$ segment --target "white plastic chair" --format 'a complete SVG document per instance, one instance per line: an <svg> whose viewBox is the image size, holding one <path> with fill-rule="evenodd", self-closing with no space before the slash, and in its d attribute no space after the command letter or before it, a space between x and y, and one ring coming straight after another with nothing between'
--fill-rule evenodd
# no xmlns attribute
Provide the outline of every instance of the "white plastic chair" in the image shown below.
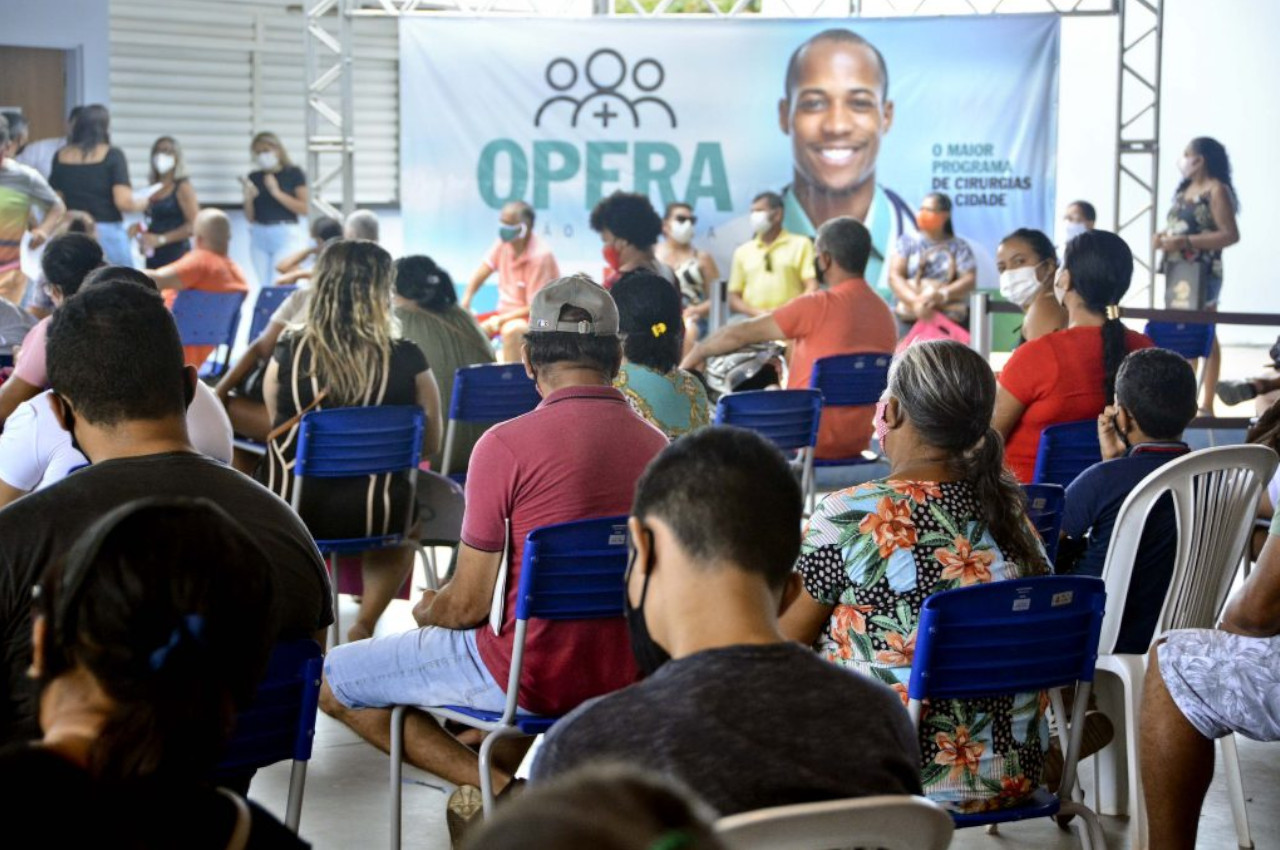
<svg viewBox="0 0 1280 850"><path fill-rule="evenodd" d="M887 850L945 850L949 847L954 829L951 818L940 806L925 798L901 795L881 795L866 797L768 808L721 818L715 825L716 834L730 850L829 850L834 847L872 847Z"/></svg>
<svg viewBox="0 0 1280 850"><path fill-rule="evenodd" d="M1130 848L1147 850L1148 831L1139 770L1137 733L1146 668L1146 655L1114 653L1141 536L1151 509L1167 491L1175 504L1178 532L1174 569L1154 637L1170 629L1214 627L1247 547L1260 494L1277 469L1277 453L1264 446L1242 445L1203 449L1172 461L1150 474L1128 495L1117 517L1103 573L1108 601L1100 642L1096 671L1108 674L1095 680L1099 708L1116 724L1115 741L1094 757L1099 812L1106 814L1128 814ZM1234 739L1222 738L1222 749L1240 847L1252 847Z"/></svg>

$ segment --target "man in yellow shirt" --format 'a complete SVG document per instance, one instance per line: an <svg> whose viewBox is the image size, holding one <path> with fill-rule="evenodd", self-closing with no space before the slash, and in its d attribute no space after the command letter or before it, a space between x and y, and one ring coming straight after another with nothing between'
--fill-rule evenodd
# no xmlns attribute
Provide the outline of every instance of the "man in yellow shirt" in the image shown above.
<svg viewBox="0 0 1280 850"><path fill-rule="evenodd" d="M730 306L733 312L753 317L762 315L783 305L798 295L816 291L813 244L809 238L791 233L783 228L784 202L776 192L763 192L753 200L750 218L756 237L736 249L733 255L728 288Z"/></svg>

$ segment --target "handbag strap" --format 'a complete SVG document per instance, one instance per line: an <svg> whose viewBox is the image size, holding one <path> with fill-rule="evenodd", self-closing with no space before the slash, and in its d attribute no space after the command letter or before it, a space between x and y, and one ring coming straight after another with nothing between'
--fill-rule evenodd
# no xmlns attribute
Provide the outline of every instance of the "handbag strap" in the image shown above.
<svg viewBox="0 0 1280 850"><path fill-rule="evenodd" d="M303 417L317 407L327 395L328 390L324 389L319 392L310 403L287 420L271 430L267 436L267 442L270 443L277 437L288 432L300 422Z"/></svg>

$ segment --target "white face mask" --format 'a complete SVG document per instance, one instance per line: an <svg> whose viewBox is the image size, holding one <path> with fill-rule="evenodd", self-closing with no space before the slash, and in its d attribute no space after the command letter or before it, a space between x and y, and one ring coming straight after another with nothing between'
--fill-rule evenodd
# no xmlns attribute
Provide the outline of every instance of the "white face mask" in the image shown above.
<svg viewBox="0 0 1280 850"><path fill-rule="evenodd" d="M1062 275L1061 271L1054 280L1053 290L1055 298L1061 306L1065 306L1065 299L1067 292L1066 287L1061 285Z"/></svg>
<svg viewBox="0 0 1280 850"><path fill-rule="evenodd" d="M1036 275L1036 266L1025 266L1020 268L1007 270L1001 273L999 279L999 288L1002 295L1009 301L1023 308L1030 304L1039 292L1041 284Z"/></svg>
<svg viewBox="0 0 1280 850"><path fill-rule="evenodd" d="M671 239L676 242L682 245L686 245L691 242L695 231L695 226L693 222L689 220L672 222L669 229Z"/></svg>
<svg viewBox="0 0 1280 850"><path fill-rule="evenodd" d="M158 175L164 175L171 171L176 165L176 158L173 154L161 152L156 154L153 158L153 165Z"/></svg>
<svg viewBox="0 0 1280 850"><path fill-rule="evenodd" d="M1177 166L1179 172L1184 178L1188 178L1194 170L1194 163L1197 158L1185 155L1179 159Z"/></svg>
<svg viewBox="0 0 1280 850"><path fill-rule="evenodd" d="M1084 222L1067 222L1065 230L1067 241L1071 240L1085 232L1088 228Z"/></svg>
<svg viewBox="0 0 1280 850"><path fill-rule="evenodd" d="M277 155L274 151L266 150L257 154L256 159L259 166L264 170L269 171L275 169L279 164L279 159Z"/></svg>
<svg viewBox="0 0 1280 850"><path fill-rule="evenodd" d="M760 235L768 231L771 225L771 217L769 212L765 211L752 211L750 214L750 222L754 232L758 235Z"/></svg>

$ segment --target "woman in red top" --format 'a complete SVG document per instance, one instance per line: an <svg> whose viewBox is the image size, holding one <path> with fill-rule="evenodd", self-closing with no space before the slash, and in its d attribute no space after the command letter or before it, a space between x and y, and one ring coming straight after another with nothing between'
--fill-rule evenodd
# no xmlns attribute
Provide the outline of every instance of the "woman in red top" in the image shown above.
<svg viewBox="0 0 1280 850"><path fill-rule="evenodd" d="M1115 375L1127 352L1154 345L1148 337L1127 329L1119 319L1119 303L1129 287L1133 269L1132 253L1124 240L1109 231L1095 230L1080 234L1066 245L1063 267L1054 283L1055 296L1068 312L1068 328L1035 339L1017 348L1000 375L993 425L1005 438L1008 465L1020 481L1026 483L1032 480L1041 431L1048 425L1095 418L1114 400Z"/></svg>

